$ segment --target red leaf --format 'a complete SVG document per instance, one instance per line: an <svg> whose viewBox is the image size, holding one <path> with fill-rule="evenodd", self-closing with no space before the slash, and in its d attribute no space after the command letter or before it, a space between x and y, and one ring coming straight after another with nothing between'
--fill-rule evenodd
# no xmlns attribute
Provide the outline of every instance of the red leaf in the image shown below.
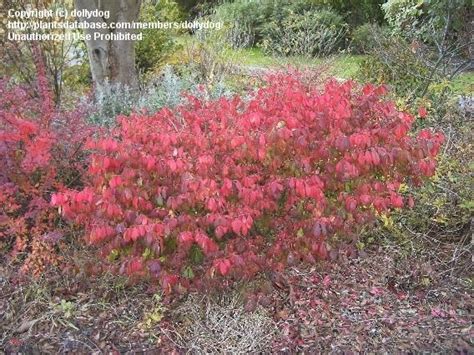
<svg viewBox="0 0 474 355"><path fill-rule="evenodd" d="M214 263L214 267L219 271L222 276L223 276L227 275L231 268L231 261L228 259L219 259L221 260L216 260Z"/></svg>
<svg viewBox="0 0 474 355"><path fill-rule="evenodd" d="M427 109L424 107L419 107L418 110L418 114L420 118L425 118L427 115Z"/></svg>
<svg viewBox="0 0 474 355"><path fill-rule="evenodd" d="M205 254L209 254L217 251L218 247L216 243L203 233L202 232L198 232L195 236L195 240L197 244L201 247Z"/></svg>
<svg viewBox="0 0 474 355"><path fill-rule="evenodd" d="M191 245L194 241L194 237L192 233L190 232L181 232L179 236L179 242L185 245Z"/></svg>
<svg viewBox="0 0 474 355"><path fill-rule="evenodd" d="M232 229L235 234L240 234L240 233L242 229L242 222L238 219L234 220L233 220L231 224Z"/></svg>
<svg viewBox="0 0 474 355"><path fill-rule="evenodd" d="M322 282L324 287L327 288L329 287L331 283L331 279L329 275L326 275L323 280Z"/></svg>

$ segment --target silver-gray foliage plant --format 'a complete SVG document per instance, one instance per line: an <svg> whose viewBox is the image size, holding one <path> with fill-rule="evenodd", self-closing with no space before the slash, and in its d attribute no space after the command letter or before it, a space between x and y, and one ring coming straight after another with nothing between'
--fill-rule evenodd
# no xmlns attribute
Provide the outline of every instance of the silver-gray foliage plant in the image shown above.
<svg viewBox="0 0 474 355"><path fill-rule="evenodd" d="M224 96L230 96L232 93L223 82L219 81L210 88L206 86L200 85L198 76L191 72L186 75L181 76L175 73L172 67L166 66L157 80L151 82L139 92L133 91L124 86L118 85L107 85L101 92L96 94L95 102L89 104L93 107L89 116L90 123L108 127L115 125L117 116L122 115L128 116L133 112L145 112L152 114L165 107L173 108L185 102L184 92L189 92L190 94L205 100L212 100Z"/></svg>

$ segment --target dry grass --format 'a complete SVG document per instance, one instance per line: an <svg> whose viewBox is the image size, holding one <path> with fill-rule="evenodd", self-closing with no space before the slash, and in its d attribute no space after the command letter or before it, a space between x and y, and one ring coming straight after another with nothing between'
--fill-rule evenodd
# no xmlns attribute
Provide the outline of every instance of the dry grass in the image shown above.
<svg viewBox="0 0 474 355"><path fill-rule="evenodd" d="M259 307L253 312L245 312L242 297L237 293L231 293L220 297L216 299L209 296L190 295L186 301L173 311L173 316L176 320L176 327L173 337L177 345L189 353L211 353L238 354L257 353L269 351L274 336L277 330L270 314L264 308Z"/></svg>

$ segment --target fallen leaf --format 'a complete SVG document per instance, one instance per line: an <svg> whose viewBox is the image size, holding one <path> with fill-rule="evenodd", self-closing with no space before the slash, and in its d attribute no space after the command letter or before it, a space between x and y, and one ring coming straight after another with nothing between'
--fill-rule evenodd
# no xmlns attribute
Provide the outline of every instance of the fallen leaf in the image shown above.
<svg viewBox="0 0 474 355"><path fill-rule="evenodd" d="M323 284L325 288L328 288L329 287L331 283L331 279L329 275L326 275L323 280Z"/></svg>
<svg viewBox="0 0 474 355"><path fill-rule="evenodd" d="M27 331L33 327L34 325L38 320L36 319L34 320L26 321L21 324L15 331L15 333L23 333Z"/></svg>

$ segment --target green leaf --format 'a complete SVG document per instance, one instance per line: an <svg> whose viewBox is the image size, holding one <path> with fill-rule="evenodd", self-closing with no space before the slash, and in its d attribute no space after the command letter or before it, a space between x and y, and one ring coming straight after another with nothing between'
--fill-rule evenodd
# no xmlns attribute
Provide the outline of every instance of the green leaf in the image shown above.
<svg viewBox="0 0 474 355"><path fill-rule="evenodd" d="M153 253L151 249L147 247L146 249L145 247L145 250L142 255L143 259L147 260L148 259L153 255Z"/></svg>
<svg viewBox="0 0 474 355"><path fill-rule="evenodd" d="M296 234L298 238L302 238L304 236L304 232L302 228L300 228L297 232L297 234Z"/></svg>
<svg viewBox="0 0 474 355"><path fill-rule="evenodd" d="M113 249L109 255L108 258L109 261L112 261L117 260L120 254L120 253L118 249Z"/></svg>
<svg viewBox="0 0 474 355"><path fill-rule="evenodd" d="M183 271L183 276L186 278L191 279L195 277L193 276L195 276L193 271L191 267L189 266L187 266Z"/></svg>
<svg viewBox="0 0 474 355"><path fill-rule="evenodd" d="M159 207L163 207L164 205L164 201L161 195L157 196L159 197L156 197L155 201L157 206Z"/></svg>

